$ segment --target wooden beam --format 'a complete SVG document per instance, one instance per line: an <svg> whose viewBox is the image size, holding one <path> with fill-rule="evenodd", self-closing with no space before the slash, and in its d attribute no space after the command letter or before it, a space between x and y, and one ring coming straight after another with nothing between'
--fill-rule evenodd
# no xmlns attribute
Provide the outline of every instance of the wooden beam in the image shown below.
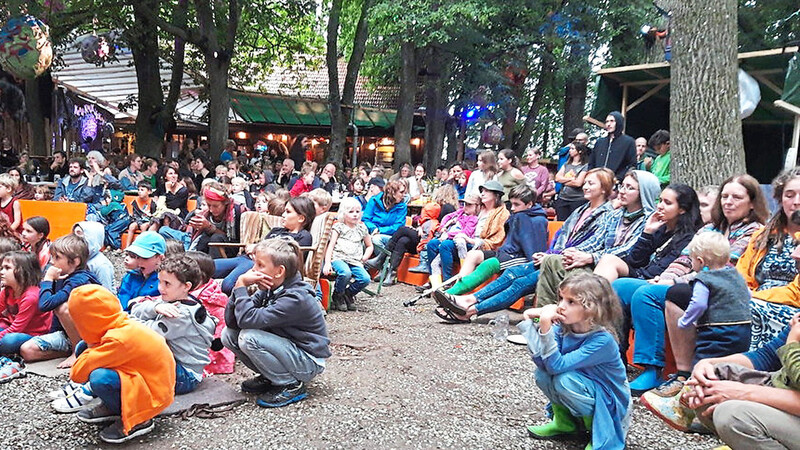
<svg viewBox="0 0 800 450"><path fill-rule="evenodd" d="M633 87L642 86L650 86L660 84L663 82L669 82L671 78L662 78L660 79L646 80L620 83L621 86L629 86Z"/></svg>
<svg viewBox="0 0 800 450"><path fill-rule="evenodd" d="M626 118L628 102L629 89L629 85L623 85L623 92L621 109L621 113L624 119L625 118Z"/></svg>
<svg viewBox="0 0 800 450"><path fill-rule="evenodd" d="M613 73L628 72L641 70L646 69L653 69L669 67L669 62L661 62L659 63L652 63L635 65L603 69L598 70L596 73L600 75L604 75Z"/></svg>
<svg viewBox="0 0 800 450"><path fill-rule="evenodd" d="M749 52L741 53L738 55L738 59L744 59L756 57L768 56L785 54L798 52L800 50L800 46L793 46L791 47L787 47L775 49L764 50Z"/></svg>
<svg viewBox="0 0 800 450"><path fill-rule="evenodd" d="M604 123L588 115L587 115L583 117L583 120L588 123L595 125L601 128L602 128L606 127Z"/></svg>
<svg viewBox="0 0 800 450"><path fill-rule="evenodd" d="M664 87L668 85L670 81L662 81L660 84L654 87L649 90L628 106L627 110L629 111L633 109L640 104L655 94Z"/></svg>
<svg viewBox="0 0 800 450"><path fill-rule="evenodd" d="M794 105L789 103L782 100L777 100L772 103L777 107L778 107L788 111L797 116L800 116L800 107Z"/></svg>
<svg viewBox="0 0 800 450"><path fill-rule="evenodd" d="M770 80L764 76L757 74L749 74L752 76L771 90L780 96L782 93L782 89L776 85Z"/></svg>

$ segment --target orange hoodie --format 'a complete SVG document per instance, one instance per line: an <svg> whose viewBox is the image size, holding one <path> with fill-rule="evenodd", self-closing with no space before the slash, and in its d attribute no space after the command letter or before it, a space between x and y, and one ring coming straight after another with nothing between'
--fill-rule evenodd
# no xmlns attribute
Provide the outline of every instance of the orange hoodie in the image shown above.
<svg viewBox="0 0 800 450"><path fill-rule="evenodd" d="M69 311L81 337L89 346L78 358L71 370L71 380L80 383L87 382L92 371L99 368L114 369L120 377L121 387L122 422L126 433L134 426L152 418L165 409L173 402L176 372L175 361L163 337L127 316L122 310L118 299L106 289L98 285L85 285L72 290L68 302Z"/></svg>

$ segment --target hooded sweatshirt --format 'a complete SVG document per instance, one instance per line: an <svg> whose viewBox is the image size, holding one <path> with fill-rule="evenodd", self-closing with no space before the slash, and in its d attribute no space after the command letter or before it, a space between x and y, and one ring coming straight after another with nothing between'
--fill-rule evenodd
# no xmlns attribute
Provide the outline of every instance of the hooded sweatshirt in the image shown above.
<svg viewBox="0 0 800 450"><path fill-rule="evenodd" d="M85 383L94 369L104 368L116 371L121 380L121 418L126 434L134 426L154 417L169 406L174 401L174 388L176 380L176 368L173 356L163 337L128 316L122 310L119 302L111 292L98 285L89 285L76 288L70 296L68 304L70 312L80 336L90 346L78 358L71 370L70 378L77 383Z"/></svg>
<svg viewBox="0 0 800 450"><path fill-rule="evenodd" d="M99 284L98 281L90 271L84 269L80 269L73 272L64 278L53 281L41 281L40 288L38 306L40 311L45 312L52 311L67 301L72 291L81 286L89 284ZM50 330L50 332L62 331L63 328L57 316L53 315Z"/></svg>
<svg viewBox="0 0 800 450"><path fill-rule="evenodd" d="M498 250L497 258L501 263L518 258L523 258L527 261L531 261L533 253L547 251L548 231L548 223L546 213L540 205L534 204L531 208L512 214L508 223L509 231L503 244Z"/></svg>
<svg viewBox="0 0 800 450"><path fill-rule="evenodd" d="M84 233L84 239L87 241L89 249L89 259L87 263L88 270L93 273L101 285L110 291L115 292L113 284L114 278L114 267L108 258L100 251L104 245L105 235L105 230L103 225L97 222L89 221L77 222L76 226L80 226Z"/></svg>
<svg viewBox="0 0 800 450"><path fill-rule="evenodd" d="M612 142L609 135L598 139L589 158L589 168L606 167L614 171L617 180L621 182L629 168L633 168L637 162L635 144L635 140L630 136L623 134L625 127L625 120L619 112L614 111L608 114L616 119L616 126L613 133L614 140Z"/></svg>

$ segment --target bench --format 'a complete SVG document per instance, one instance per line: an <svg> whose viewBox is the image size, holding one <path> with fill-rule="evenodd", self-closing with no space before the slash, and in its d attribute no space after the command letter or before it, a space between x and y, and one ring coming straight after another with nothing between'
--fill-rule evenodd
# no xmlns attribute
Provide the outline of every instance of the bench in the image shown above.
<svg viewBox="0 0 800 450"><path fill-rule="evenodd" d="M126 207L130 215L133 216L133 209L132 205L138 196L136 195L130 195L126 194L123 199L123 203ZM187 209L190 213L195 210L197 206L197 199L187 199ZM121 250L125 249L127 241L124 237L121 241ZM134 237L142 232L137 229L134 233ZM125 231L122 235L127 235L130 231Z"/></svg>
<svg viewBox="0 0 800 450"><path fill-rule="evenodd" d="M23 220L31 217L38 216L46 218L50 225L50 232L48 238L52 241L66 235L71 233L74 224L85 220L86 216L87 206L85 203L53 201L35 200L19 200Z"/></svg>

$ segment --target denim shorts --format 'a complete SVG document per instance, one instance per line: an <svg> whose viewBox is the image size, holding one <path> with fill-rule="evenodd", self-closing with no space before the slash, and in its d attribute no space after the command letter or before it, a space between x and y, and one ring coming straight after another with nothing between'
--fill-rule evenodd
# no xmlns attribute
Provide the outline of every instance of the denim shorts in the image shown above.
<svg viewBox="0 0 800 450"><path fill-rule="evenodd" d="M72 345L65 331L58 331L51 333L34 337L30 340L33 342L43 351L67 352L71 352L72 348Z"/></svg>

